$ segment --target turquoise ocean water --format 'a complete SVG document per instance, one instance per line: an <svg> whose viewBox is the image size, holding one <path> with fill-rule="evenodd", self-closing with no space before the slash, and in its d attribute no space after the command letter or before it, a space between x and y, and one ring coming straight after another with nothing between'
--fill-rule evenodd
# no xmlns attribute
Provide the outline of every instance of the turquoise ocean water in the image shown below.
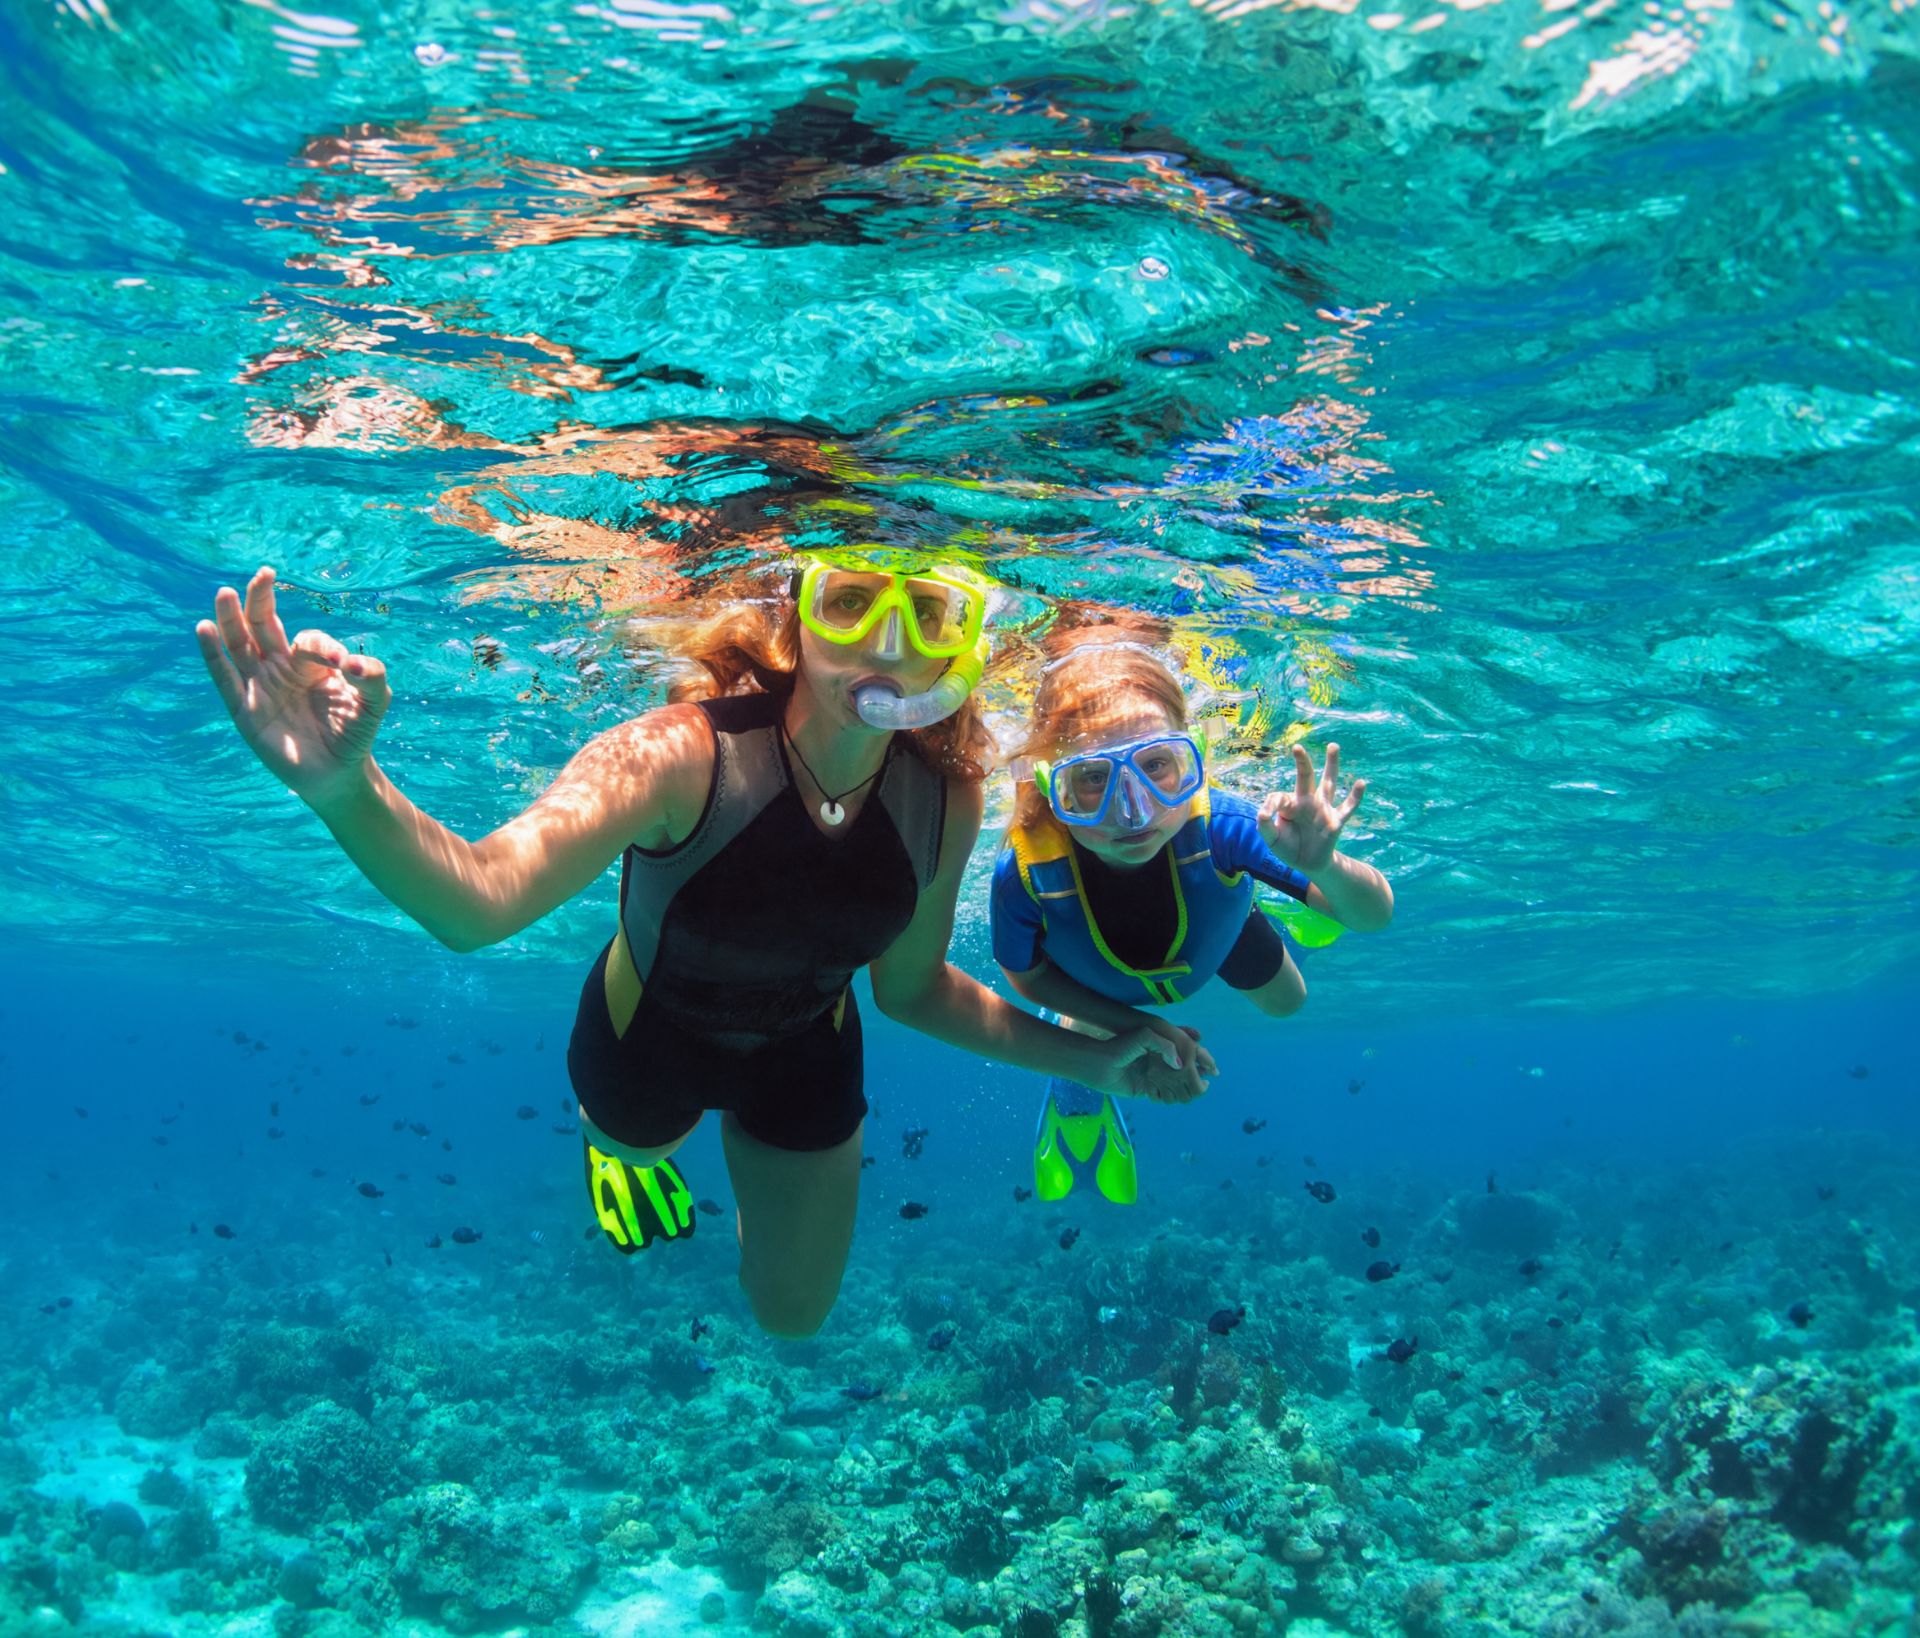
<svg viewBox="0 0 1920 1638"><path fill-rule="evenodd" d="M1889 1637L1920 1632L1920 1142L1913 1033L1920 823L1920 14L1904 0L1506 0L426 3L0 0L0 612L13 662L0 780L0 1636L771 1633L780 1638ZM711 1130L684 1151L701 1231L628 1261L590 1235L563 1059L581 973L612 927L613 877L500 948L451 956L381 901L233 737L190 641L215 587L272 563L289 613L386 659L399 692L379 757L410 796L471 835L522 807L588 736L662 696L661 617L793 547L868 539L975 554L1009 590L988 709L1012 738L1048 621L1072 600L1159 614L1194 674L1257 697L1213 719L1217 777L1257 795L1289 741L1338 742L1371 789L1348 845L1394 881L1395 926L1305 956L1309 1009L1269 1024L1217 986L1191 1005L1224 1069L1202 1104L1139 1116L1143 1201L1020 1202L1038 1085L868 1018L871 1169L842 1303L811 1342L767 1341L737 1294L724 1165ZM953 955L988 978L982 844Z"/></svg>

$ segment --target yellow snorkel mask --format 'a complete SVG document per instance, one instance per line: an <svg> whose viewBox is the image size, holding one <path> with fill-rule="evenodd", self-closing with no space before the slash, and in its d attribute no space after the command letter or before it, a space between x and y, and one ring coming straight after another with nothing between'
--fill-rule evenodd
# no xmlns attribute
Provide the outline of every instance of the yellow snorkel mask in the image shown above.
<svg viewBox="0 0 1920 1638"><path fill-rule="evenodd" d="M889 685L873 683L859 690L854 703L863 721L875 728L911 729L929 726L956 712L983 675L991 644L985 630L993 582L967 568L885 548L800 554L795 592L800 621L816 636L835 645L852 645L881 632L873 656L888 661L903 659L909 646L925 657L949 659L948 670L924 693L905 697Z"/></svg>

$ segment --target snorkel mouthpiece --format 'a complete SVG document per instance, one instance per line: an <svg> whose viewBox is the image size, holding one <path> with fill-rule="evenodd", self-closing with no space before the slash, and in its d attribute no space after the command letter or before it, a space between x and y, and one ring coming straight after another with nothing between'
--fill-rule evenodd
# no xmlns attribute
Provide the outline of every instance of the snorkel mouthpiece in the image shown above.
<svg viewBox="0 0 1920 1638"><path fill-rule="evenodd" d="M912 730L930 726L956 713L983 674L989 645L985 637L972 651L954 662L927 692L904 697L896 689L881 683L868 684L857 691L854 703L861 720L873 729Z"/></svg>

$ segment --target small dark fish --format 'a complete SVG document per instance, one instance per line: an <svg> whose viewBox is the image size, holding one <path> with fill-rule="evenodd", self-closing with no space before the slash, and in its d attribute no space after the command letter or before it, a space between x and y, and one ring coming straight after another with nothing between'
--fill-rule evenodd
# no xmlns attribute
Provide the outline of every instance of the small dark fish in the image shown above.
<svg viewBox="0 0 1920 1638"><path fill-rule="evenodd" d="M1517 1272L1524 1277L1533 1278L1544 1271L1545 1265L1538 1258L1529 1257L1519 1264Z"/></svg>
<svg viewBox="0 0 1920 1638"><path fill-rule="evenodd" d="M1490 1195L1499 1193L1497 1185L1497 1171L1489 1171L1486 1179L1485 1192Z"/></svg>
<svg viewBox="0 0 1920 1638"><path fill-rule="evenodd" d="M1257 1158L1255 1163L1257 1167L1264 1168L1269 1165L1274 1157L1271 1155L1262 1155Z"/></svg>
<svg viewBox="0 0 1920 1638"><path fill-rule="evenodd" d="M1058 1238L1058 1243L1063 1251L1072 1249L1082 1232L1077 1228L1069 1228L1062 1231Z"/></svg>
<svg viewBox="0 0 1920 1638"><path fill-rule="evenodd" d="M718 1368L715 1362L703 1356L696 1356L694 1362L695 1370L703 1376L713 1374Z"/></svg>
<svg viewBox="0 0 1920 1638"><path fill-rule="evenodd" d="M383 1255L385 1259L385 1265L390 1268L392 1267L392 1258L390 1252L383 1251Z"/></svg>
<svg viewBox="0 0 1920 1638"><path fill-rule="evenodd" d="M711 1334L713 1329L710 1321L703 1316L698 1316L691 1321L689 1336L690 1341L698 1341L702 1335Z"/></svg>
<svg viewBox="0 0 1920 1638"><path fill-rule="evenodd" d="M1264 1129L1268 1123L1267 1119L1250 1117L1243 1120L1242 1131L1248 1135L1253 1135Z"/></svg>
<svg viewBox="0 0 1920 1638"><path fill-rule="evenodd" d="M532 1120L538 1117L539 1111L534 1106L522 1104L514 1112L517 1119L524 1121Z"/></svg>
<svg viewBox="0 0 1920 1638"><path fill-rule="evenodd" d="M1369 1406L1368 1415L1373 1418L1381 1418L1384 1414L1382 1410L1376 1406Z"/></svg>
<svg viewBox="0 0 1920 1638"><path fill-rule="evenodd" d="M1015 1184L1013 1192L1016 1203L1023 1203L1033 1197L1033 1190Z"/></svg>
<svg viewBox="0 0 1920 1638"><path fill-rule="evenodd" d="M1221 1181L1218 1187L1222 1190L1228 1190L1234 1187L1234 1181L1231 1177Z"/></svg>
<svg viewBox="0 0 1920 1638"><path fill-rule="evenodd" d="M1378 1248L1382 1239L1380 1232L1376 1227L1369 1226L1361 1231L1360 1238L1370 1248Z"/></svg>
<svg viewBox="0 0 1920 1638"><path fill-rule="evenodd" d="M356 1054L359 1049L357 1045L346 1045L339 1048L341 1056L352 1056Z"/></svg>
<svg viewBox="0 0 1920 1638"><path fill-rule="evenodd" d="M1464 1379L1464 1371L1457 1370L1450 1370L1445 1373L1447 1381L1456 1382Z"/></svg>
<svg viewBox="0 0 1920 1638"><path fill-rule="evenodd" d="M1366 1081L1356 1078L1350 1078L1347 1087L1347 1092L1351 1095L1357 1094L1363 1089Z"/></svg>
<svg viewBox="0 0 1920 1638"><path fill-rule="evenodd" d="M451 1231L451 1238L456 1244L467 1245L478 1243L482 1238L482 1233L467 1227L461 1226Z"/></svg>
<svg viewBox="0 0 1920 1638"><path fill-rule="evenodd" d="M444 1151L450 1152L453 1147L450 1140L443 1139L442 1147Z"/></svg>
<svg viewBox="0 0 1920 1638"><path fill-rule="evenodd" d="M87 1109L81 1106L73 1106L73 1113L79 1118L84 1120L90 1118Z"/></svg>
<svg viewBox="0 0 1920 1638"><path fill-rule="evenodd" d="M1816 1185L1817 1197L1823 1201L1834 1199L1836 1190L1833 1186L1825 1185Z"/></svg>
<svg viewBox="0 0 1920 1638"><path fill-rule="evenodd" d="M579 1126L572 1124L554 1124L551 1128L555 1133L563 1135L576 1135L579 1131Z"/></svg>
<svg viewBox="0 0 1920 1638"><path fill-rule="evenodd" d="M451 1064L460 1065L464 1065L467 1061L464 1056L456 1051L456 1052L448 1054L445 1061Z"/></svg>
<svg viewBox="0 0 1920 1638"><path fill-rule="evenodd" d="M310 1172L310 1176L317 1179L325 1177L327 1175L324 1169L314 1168Z"/></svg>
<svg viewBox="0 0 1920 1638"><path fill-rule="evenodd" d="M1401 1265L1397 1263L1389 1263L1383 1260L1370 1264L1365 1271L1365 1277L1371 1283L1380 1283L1391 1279L1400 1271Z"/></svg>
<svg viewBox="0 0 1920 1638"><path fill-rule="evenodd" d="M249 1038L243 1031L234 1031L231 1038L234 1044L244 1046L249 1045Z"/></svg>
<svg viewBox="0 0 1920 1638"><path fill-rule="evenodd" d="M44 1314L53 1315L57 1310L56 1305L52 1303L42 1304L39 1310Z"/></svg>
<svg viewBox="0 0 1920 1638"><path fill-rule="evenodd" d="M871 1168L877 1164L876 1158L872 1156L863 1156L861 1163L861 1169Z"/></svg>
<svg viewBox="0 0 1920 1638"><path fill-rule="evenodd" d="M215 1237L225 1240L235 1239L235 1232L230 1226L217 1222L212 1231Z"/></svg>
<svg viewBox="0 0 1920 1638"><path fill-rule="evenodd" d="M457 1182L457 1175L452 1173L441 1173L436 1175L436 1181L443 1185L454 1186Z"/></svg>
<svg viewBox="0 0 1920 1638"><path fill-rule="evenodd" d="M377 1199L383 1197L384 1191L371 1182L362 1182L357 1187L357 1192L367 1199Z"/></svg>
<svg viewBox="0 0 1920 1638"><path fill-rule="evenodd" d="M70 1296L61 1296L57 1301L57 1307L61 1309L71 1308L73 1300Z"/></svg>
<svg viewBox="0 0 1920 1638"><path fill-rule="evenodd" d="M1144 352L1140 356L1143 362L1165 368L1173 368L1191 366L1211 361L1210 355L1200 350L1177 347L1167 347Z"/></svg>
<svg viewBox="0 0 1920 1638"><path fill-rule="evenodd" d="M277 1100L270 1102L270 1116L276 1119L279 1115L279 1104ZM163 1117L164 1120L169 1117Z"/></svg>
<svg viewBox="0 0 1920 1638"><path fill-rule="evenodd" d="M1320 1203L1332 1203L1337 1197L1336 1192L1332 1185L1322 1180L1309 1181L1303 1185L1307 1192Z"/></svg>
<svg viewBox="0 0 1920 1638"><path fill-rule="evenodd" d="M271 1140L276 1140L282 1138L286 1135L283 1129L276 1127L269 1127L265 1135Z"/></svg>
<svg viewBox="0 0 1920 1638"><path fill-rule="evenodd" d="M1792 1304L1787 1311L1786 1317L1799 1329L1806 1329L1815 1316L1808 1301L1801 1299Z"/></svg>
<svg viewBox="0 0 1920 1638"><path fill-rule="evenodd" d="M1227 1336L1239 1325L1246 1316L1247 1308L1244 1303L1232 1309L1223 1308L1214 1312L1207 1321L1208 1330L1215 1335Z"/></svg>
<svg viewBox="0 0 1920 1638"><path fill-rule="evenodd" d="M362 1094L359 1098L359 1104L364 1107L371 1107L380 1101L380 1094Z"/></svg>
<svg viewBox="0 0 1920 1638"><path fill-rule="evenodd" d="M427 1249L440 1249L443 1243L441 1237L436 1234L424 1243Z"/></svg>
<svg viewBox="0 0 1920 1638"><path fill-rule="evenodd" d="M420 1122L409 1122L407 1127L415 1136L422 1137L429 1135L430 1128Z"/></svg>
<svg viewBox="0 0 1920 1638"><path fill-rule="evenodd" d="M930 1333L928 1339L928 1349L937 1352L944 1352L951 1346L957 1336L957 1326L951 1322L943 1322Z"/></svg>
<svg viewBox="0 0 1920 1638"><path fill-rule="evenodd" d="M1861 1065L1850 1068L1847 1072L1850 1077L1860 1081L1869 1077L1870 1072L1867 1066Z"/></svg>
<svg viewBox="0 0 1920 1638"><path fill-rule="evenodd" d="M152 1139L153 1143L159 1146L167 1146L169 1141L167 1137L163 1135L157 1135Z"/></svg>
<svg viewBox="0 0 1920 1638"><path fill-rule="evenodd" d="M925 1140L930 1134L930 1128L909 1126L902 1133L903 1151L903 1159L914 1160L920 1158Z"/></svg>
<svg viewBox="0 0 1920 1638"><path fill-rule="evenodd" d="M899 1210L899 1217L908 1220L917 1220L925 1217L928 1213L929 1207L919 1202L909 1201L901 1206Z"/></svg>
<svg viewBox="0 0 1920 1638"><path fill-rule="evenodd" d="M396 1118L391 1124L391 1130L395 1132L405 1130L407 1123L403 1116L402 1118Z"/></svg>
<svg viewBox="0 0 1920 1638"><path fill-rule="evenodd" d="M856 1382L839 1389L841 1395L857 1402L866 1402L878 1397L882 1391L864 1382Z"/></svg>
<svg viewBox="0 0 1920 1638"><path fill-rule="evenodd" d="M1491 1498L1483 1497L1477 1497L1469 1504L1470 1510L1480 1511L1492 1506Z"/></svg>
<svg viewBox="0 0 1920 1638"><path fill-rule="evenodd" d="M189 1229L190 1235L197 1235L198 1231L197 1225L197 1221L190 1221Z"/></svg>
<svg viewBox="0 0 1920 1638"><path fill-rule="evenodd" d="M1418 1336L1411 1339L1395 1339L1386 1349L1386 1358L1396 1364L1405 1364L1413 1357L1418 1345Z"/></svg>
<svg viewBox="0 0 1920 1638"><path fill-rule="evenodd" d="M1564 1320L1556 1315L1548 1318L1547 1323L1548 1327L1552 1329L1560 1329L1564 1328Z"/></svg>
<svg viewBox="0 0 1920 1638"><path fill-rule="evenodd" d="M708 1198L703 1197L696 1202L697 1209L704 1214L712 1216L722 1215L723 1210L717 1203Z"/></svg>

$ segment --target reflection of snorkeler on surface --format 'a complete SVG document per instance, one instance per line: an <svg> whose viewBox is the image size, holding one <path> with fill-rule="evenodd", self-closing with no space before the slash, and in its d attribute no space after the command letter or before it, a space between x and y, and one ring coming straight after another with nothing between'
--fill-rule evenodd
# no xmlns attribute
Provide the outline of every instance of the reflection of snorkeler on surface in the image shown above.
<svg viewBox="0 0 1920 1638"><path fill-rule="evenodd" d="M668 1160L710 1108L725 1111L720 1132L737 1201L741 1283L763 1327L789 1337L815 1332L835 1303L855 1224L864 1111L860 1030L850 979L867 966L877 1006L894 1020L983 1055L1109 1090L1179 1101L1201 1091L1190 1041L1144 1026L1101 1043L1049 1025L1009 1005L946 962L956 900L982 812L980 759L991 743L967 692L981 672L987 582L952 564L801 558L789 596L727 606L680 646L692 668L673 702L594 737L528 809L476 843L460 838L406 800L370 756L392 694L382 663L314 630L289 643L275 606L273 571L261 569L242 597L225 587L198 633L205 661L241 735L273 775L309 804L375 888L450 947L467 951L511 936L593 883L616 857L624 862L619 926L585 982L568 1057L585 1133L588 1184L602 1229L623 1249L692 1231L692 1198ZM945 717L908 734L871 726L875 719L927 720L928 710Z"/></svg>
<svg viewBox="0 0 1920 1638"><path fill-rule="evenodd" d="M502 154L462 139L462 130L498 119L493 111L458 111L403 126L356 125L307 141L296 165L381 184L382 190L329 197L317 187L263 203L293 207L298 225L348 249L362 236L332 230L366 223L401 222L410 229L411 255L438 255L483 248L503 250L586 237L634 237L675 245L727 238L770 249L889 242L920 235L924 207L946 205L969 214L979 205L1001 212L1106 203L1127 208L1153 204L1227 236L1286 276L1305 300L1326 298L1318 279L1246 235L1244 220L1270 220L1324 243L1329 213L1294 194L1266 192L1145 117L1081 112L1047 93L1082 89L1058 80L1034 82L1038 94L948 80L937 87L966 97L938 105L943 122L972 116L965 137L916 146L858 117L854 95L821 88L771 114L764 124L711 146L625 163L614 157L585 167ZM862 79L897 85L914 71L911 63L849 64L850 94ZM423 209L438 194L470 193L482 166L492 204ZM889 230L878 227L888 212L912 212ZM1024 117L1035 132L1022 137L1011 116Z"/></svg>
<svg viewBox="0 0 1920 1638"><path fill-rule="evenodd" d="M1187 732L1185 697L1175 676L1143 646L1092 630L1053 661L1036 694L1025 755L1036 760L1018 790L1016 817L995 872L991 901L993 951L1011 986L1053 1018L1116 1033L1139 1028L1141 1008L1186 1000L1217 974L1269 1016L1286 1017L1305 1004L1305 984L1275 925L1255 905L1257 882L1295 900L1307 942L1328 942L1343 929L1374 931L1392 919L1393 896L1384 876L1336 850L1340 832L1363 798L1364 780L1338 800L1339 747L1329 744L1324 774L1316 782L1306 749L1295 745L1296 788L1255 804L1207 783L1202 740ZM1094 1182L1110 1199L1130 1204L1138 1193L1133 1141L1116 1104L1102 1092L1056 1075L1049 1084L1035 1141L1035 1189L1042 1199L1062 1198L1098 1151Z"/></svg>

